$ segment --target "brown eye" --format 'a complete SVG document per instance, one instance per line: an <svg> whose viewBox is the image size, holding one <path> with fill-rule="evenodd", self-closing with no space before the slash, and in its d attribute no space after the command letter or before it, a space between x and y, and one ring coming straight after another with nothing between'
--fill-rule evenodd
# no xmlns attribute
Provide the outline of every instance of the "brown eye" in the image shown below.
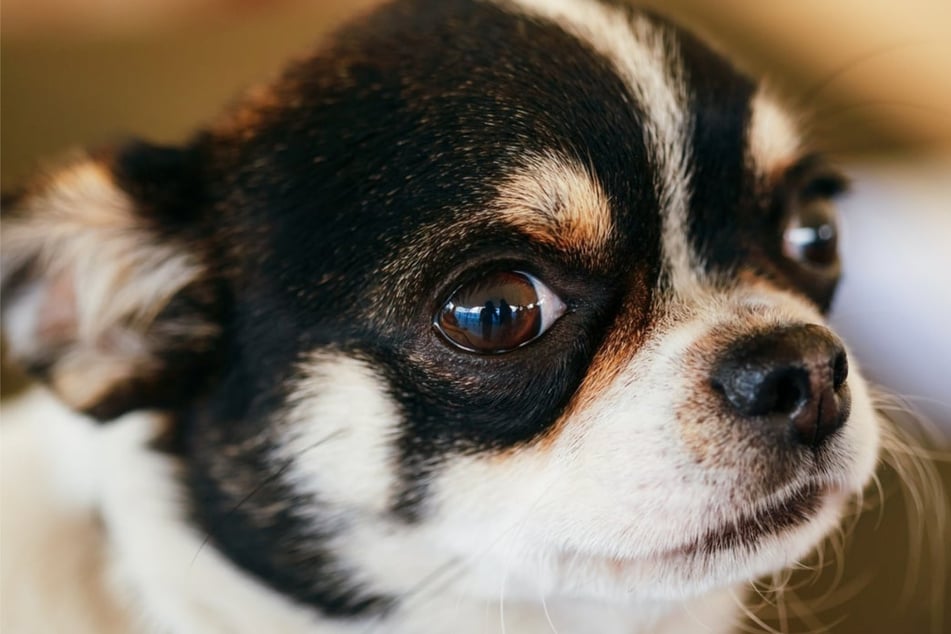
<svg viewBox="0 0 951 634"><path fill-rule="evenodd" d="M498 272L464 285L456 290L435 316L434 325L443 336L456 346L468 351L489 354L511 351L532 341L545 332L565 311L565 304L546 286L533 276L522 272Z"/></svg>
<svg viewBox="0 0 951 634"><path fill-rule="evenodd" d="M824 199L816 199L803 203L792 215L783 233L783 251L786 256L795 261L814 267L825 267L837 262L837 244L838 232L835 219L835 211L831 203Z"/></svg>

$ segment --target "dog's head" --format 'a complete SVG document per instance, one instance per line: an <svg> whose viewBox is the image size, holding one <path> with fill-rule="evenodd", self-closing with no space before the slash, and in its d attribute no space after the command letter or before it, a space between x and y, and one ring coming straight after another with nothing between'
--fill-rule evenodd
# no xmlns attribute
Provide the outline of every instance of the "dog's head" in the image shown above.
<svg viewBox="0 0 951 634"><path fill-rule="evenodd" d="M496 597L503 578L507 597L570 596L620 601L682 598L780 568L805 555L837 521L844 501L863 487L876 460L877 430L864 383L849 366L843 344L823 323L839 273L833 200L843 179L803 146L790 119L767 94L696 40L658 19L608 3L580 1L419 1L384 6L339 34L316 55L294 64L274 85L253 94L182 149L138 144L87 156L21 190L4 212L4 312L10 351L73 407L103 420L145 408L167 412L162 447L178 465L193 532L272 588L331 616L371 613L394 605L450 562L455 571L425 590Z"/></svg>

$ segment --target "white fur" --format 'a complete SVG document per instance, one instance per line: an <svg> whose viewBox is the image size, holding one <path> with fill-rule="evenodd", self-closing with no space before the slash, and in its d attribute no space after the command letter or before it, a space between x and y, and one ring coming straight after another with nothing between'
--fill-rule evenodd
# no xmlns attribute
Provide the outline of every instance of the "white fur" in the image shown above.
<svg viewBox="0 0 951 634"><path fill-rule="evenodd" d="M386 385L365 362L339 355L317 354L303 365L299 382L290 399L291 407L281 425L282 440L278 441L279 450L275 457L279 464L292 460L287 479L302 493L319 493L321 498L334 505L360 508L374 512L384 512L393 494L389 487L394 479L391 450L400 417L395 406L386 395Z"/></svg>
<svg viewBox="0 0 951 634"><path fill-rule="evenodd" d="M0 614L0 631L13 633L75 632L79 634L120 634L129 631L128 617L117 604L104 558L105 541L94 514L100 479L94 427L87 421L79 420L46 392L37 390L13 401L4 401L0 410L0 573L0 595L3 599Z"/></svg>

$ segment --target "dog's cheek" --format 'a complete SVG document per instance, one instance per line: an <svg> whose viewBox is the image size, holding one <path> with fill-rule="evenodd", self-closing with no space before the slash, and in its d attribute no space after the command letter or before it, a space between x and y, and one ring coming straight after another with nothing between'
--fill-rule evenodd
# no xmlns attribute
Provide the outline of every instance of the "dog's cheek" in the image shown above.
<svg viewBox="0 0 951 634"><path fill-rule="evenodd" d="M460 484L466 479L474 482L467 490L516 508L533 508L520 530L543 542L581 551L622 553L626 557L642 557L677 548L753 502L804 476L802 460L793 452L783 452L747 426L732 423L708 386L712 360L726 343L758 329L801 323L823 324L822 316L798 297L766 288L744 288L693 307L682 306L658 321L645 341L625 359L615 354L601 361L615 367L610 371L593 365L588 375L610 377L608 381L595 381L597 395L580 389L574 405L543 442L500 457L495 463L481 459L482 474L466 476L456 465L450 472ZM845 428L828 445L830 477L841 479L846 491L858 492L870 476L878 445L876 424L864 382L857 373L849 381L853 388L853 412ZM828 522L819 517L803 534L820 534L828 528ZM521 486L506 487L506 480L519 481Z"/></svg>
<svg viewBox="0 0 951 634"><path fill-rule="evenodd" d="M502 573L514 573L507 594L512 597L518 594L516 579L523 571L532 574L539 569L531 565L533 548L529 536L538 534L536 516L539 501L570 500L569 492L545 491L552 478L544 460L526 452L522 459L484 455L456 455L429 474L426 500L426 513L410 522L398 517L360 516L335 540L338 555L372 581L378 591L400 595L408 585L421 588L423 592L458 593L462 595L492 597L497 593ZM451 569L455 573L442 575Z"/></svg>
<svg viewBox="0 0 951 634"><path fill-rule="evenodd" d="M570 516L549 518L548 528L568 550L595 553L613 552L625 558L649 557L660 551L678 546L684 535L699 530L693 521L699 500L708 499L710 493L702 472L686 451L672 424L672 397L686 389L686 381L665 348L649 345L630 360L596 401L589 401L585 408L574 412L555 448L555 454L563 472L564 486L571 491L577 510ZM558 514L553 505L550 512Z"/></svg>
<svg viewBox="0 0 951 634"><path fill-rule="evenodd" d="M399 433L402 415L389 393L387 384L369 362L339 353L318 352L310 355L300 366L279 428L276 446L279 461L290 465L286 481L299 493L312 494L334 507L382 513L388 509L395 486L395 473L393 444Z"/></svg>

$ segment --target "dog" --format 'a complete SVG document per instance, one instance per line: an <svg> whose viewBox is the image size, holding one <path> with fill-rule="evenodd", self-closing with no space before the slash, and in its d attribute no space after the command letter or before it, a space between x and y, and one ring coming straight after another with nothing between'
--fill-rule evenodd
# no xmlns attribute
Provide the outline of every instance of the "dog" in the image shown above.
<svg viewBox="0 0 951 634"><path fill-rule="evenodd" d="M660 17L608 0L397 0L360 16L269 85L251 92L179 148L136 142L84 152L5 197L3 215L3 317L9 355L43 384L4 408L4 631L224 633L727 632L736 627L743 584L801 561L831 531L869 480L877 460L879 433L867 385L824 320L839 276L834 200L847 187L843 175L807 146L781 102L698 39Z"/></svg>

